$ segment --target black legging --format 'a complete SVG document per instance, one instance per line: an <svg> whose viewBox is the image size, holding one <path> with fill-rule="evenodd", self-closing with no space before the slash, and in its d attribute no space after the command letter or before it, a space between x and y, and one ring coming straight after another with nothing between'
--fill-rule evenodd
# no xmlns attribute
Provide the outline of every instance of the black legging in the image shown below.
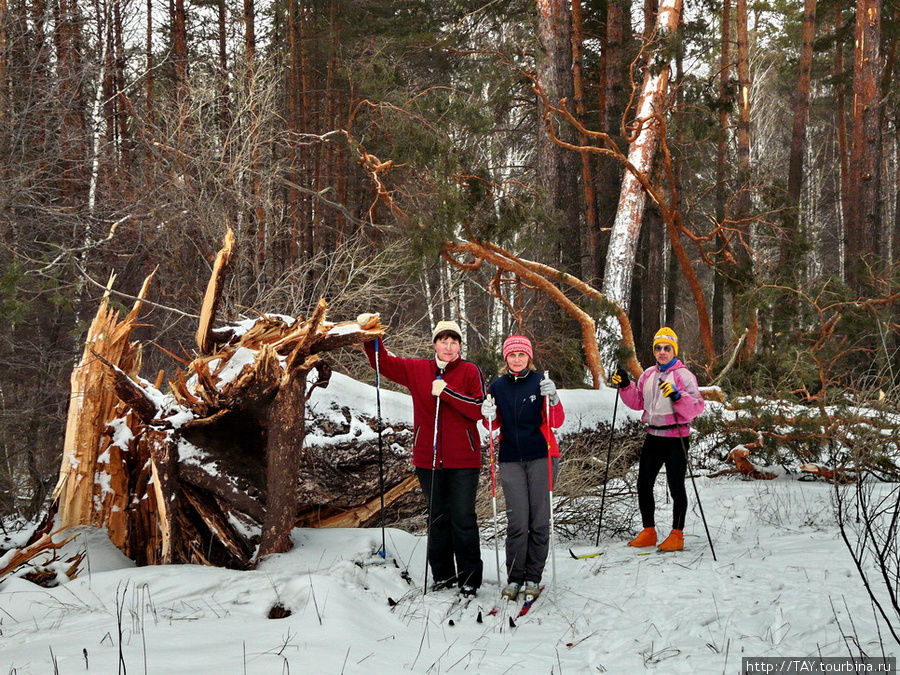
<svg viewBox="0 0 900 675"><path fill-rule="evenodd" d="M647 434L641 452L637 485L638 501L643 527L655 527L655 503L653 493L655 481L662 466L666 465L666 475L668 486L673 502L673 529L683 530L687 509L687 495L685 484L687 466L686 453L689 446L689 438L666 437Z"/></svg>

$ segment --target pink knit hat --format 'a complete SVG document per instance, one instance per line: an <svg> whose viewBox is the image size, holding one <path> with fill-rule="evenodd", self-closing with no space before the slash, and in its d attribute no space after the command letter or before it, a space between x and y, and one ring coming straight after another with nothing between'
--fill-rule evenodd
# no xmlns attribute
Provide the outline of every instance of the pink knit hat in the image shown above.
<svg viewBox="0 0 900 675"><path fill-rule="evenodd" d="M505 362L510 353L519 352L525 353L529 358L533 359L533 348L532 344L528 338L522 335L512 335L505 340L502 350L503 358Z"/></svg>

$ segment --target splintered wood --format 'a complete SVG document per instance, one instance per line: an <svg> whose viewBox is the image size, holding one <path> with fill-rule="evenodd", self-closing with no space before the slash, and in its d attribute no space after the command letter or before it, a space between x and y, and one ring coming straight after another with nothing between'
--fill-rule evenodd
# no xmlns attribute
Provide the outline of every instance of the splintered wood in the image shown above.
<svg viewBox="0 0 900 675"><path fill-rule="evenodd" d="M306 415L302 412L315 386L327 386L330 373L326 352L358 344L384 335L378 314L363 314L355 321L332 323L326 320L327 303L321 299L308 319L260 314L255 320L213 328L235 243L230 230L218 255L203 301L197 336L198 355L185 369L170 376L168 393L160 392L161 373L153 384L139 378L141 345L131 340L153 274L147 278L135 305L124 318L110 308L108 290L91 325L81 360L72 372L70 403L60 477L54 494L62 528L77 525L105 526L114 544L139 564L198 563L244 568L267 554L289 550L291 529L295 526L354 526L374 523L380 515L380 485L370 468L378 465L373 443L347 454L337 446L327 458L304 446ZM391 450L385 456L385 505L403 498L416 487L405 452Z"/></svg>
<svg viewBox="0 0 900 675"><path fill-rule="evenodd" d="M729 457L735 465L735 468L722 470L708 475L711 478L731 474L737 474L759 480L772 480L776 478L775 474L761 470L752 463L749 458L750 452L745 446L738 446L729 452Z"/></svg>
<svg viewBox="0 0 900 675"><path fill-rule="evenodd" d="M89 331L81 360L72 372L69 408L60 476L53 496L59 506L59 525L63 527L74 525L107 525L118 546L124 541L123 514L129 495L124 482L126 477L120 470L106 471L102 467L121 462L121 452L127 450L129 431L134 424L133 415L116 395L114 381L117 372L136 375L140 366L140 346L131 341L131 335L153 274L145 281L135 304L124 320L119 321L119 314L109 308L109 292L105 293ZM93 356L94 352L100 353L112 368ZM107 480L97 481L98 468ZM111 289L114 279L113 275L108 282ZM115 419L117 427L109 427Z"/></svg>

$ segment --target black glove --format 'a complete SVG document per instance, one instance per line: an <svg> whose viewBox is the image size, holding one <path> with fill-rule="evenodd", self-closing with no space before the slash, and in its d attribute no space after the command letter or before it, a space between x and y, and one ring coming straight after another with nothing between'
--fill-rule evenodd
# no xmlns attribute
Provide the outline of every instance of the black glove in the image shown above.
<svg viewBox="0 0 900 675"><path fill-rule="evenodd" d="M612 385L620 389L623 389L629 386L631 382L628 371L623 367L619 366L611 379Z"/></svg>

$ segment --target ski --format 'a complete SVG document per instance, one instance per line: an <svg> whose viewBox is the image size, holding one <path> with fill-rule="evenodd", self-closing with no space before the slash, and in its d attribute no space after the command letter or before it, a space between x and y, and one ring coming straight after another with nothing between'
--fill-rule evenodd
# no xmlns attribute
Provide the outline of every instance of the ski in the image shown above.
<svg viewBox="0 0 900 675"><path fill-rule="evenodd" d="M458 612L461 616L477 596L473 595L468 597L458 594L452 601L450 606L445 614L444 619L451 619L452 623L452 616Z"/></svg>
<svg viewBox="0 0 900 675"><path fill-rule="evenodd" d="M518 612L516 619L520 618L528 614L534 605L534 604L543 594L546 585L540 585L540 593L536 596L530 597L526 595L525 600Z"/></svg>
<svg viewBox="0 0 900 675"><path fill-rule="evenodd" d="M521 607L518 612L516 618L520 618L528 614L537 599L538 598L533 598L530 600L526 600Z"/></svg>
<svg viewBox="0 0 900 675"><path fill-rule="evenodd" d="M657 548L656 550L650 551L641 552L636 555L639 557L643 557L657 555L667 555L677 553L681 553L689 551L689 549L680 549L676 551L665 551Z"/></svg>
<svg viewBox="0 0 900 675"><path fill-rule="evenodd" d="M487 612L486 616L494 616L500 613L501 609L509 605L510 601L508 598L502 598L496 602L491 609Z"/></svg>
<svg viewBox="0 0 900 675"><path fill-rule="evenodd" d="M582 553L578 554L570 548L569 553L572 558L577 560L595 558L600 556L604 554L604 551L599 551L587 553Z"/></svg>
<svg viewBox="0 0 900 675"><path fill-rule="evenodd" d="M425 597L445 596L444 591L452 590L450 586L438 589L430 589L426 595L421 588L409 588L403 595L396 599L392 597L388 596L387 601L392 610L402 603L410 603L413 599L421 600ZM448 602L455 604L460 600L462 596L455 594L453 599ZM445 605L448 601L443 599L439 601Z"/></svg>
<svg viewBox="0 0 900 675"><path fill-rule="evenodd" d="M491 609L487 614L487 616L494 616L498 614L501 609L509 607L510 603L514 601L508 597L503 595L502 589L501 594L499 598Z"/></svg>
<svg viewBox="0 0 900 675"><path fill-rule="evenodd" d="M421 598L422 594L421 589L410 589L397 599L389 596L387 598L388 605L393 609L402 603L410 603L415 598Z"/></svg>

